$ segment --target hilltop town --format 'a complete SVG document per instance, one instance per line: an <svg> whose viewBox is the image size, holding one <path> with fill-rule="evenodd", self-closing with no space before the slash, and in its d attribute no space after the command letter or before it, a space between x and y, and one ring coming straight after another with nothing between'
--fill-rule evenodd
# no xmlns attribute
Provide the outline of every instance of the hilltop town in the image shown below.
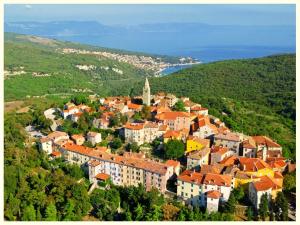
<svg viewBox="0 0 300 225"><path fill-rule="evenodd" d="M232 193L237 190L242 190L256 211L262 206L264 199L275 200L278 194L282 192L284 174L295 171L295 165L282 156L282 147L268 136L251 136L230 130L224 123L214 116L209 115L209 109L205 108L186 97L178 97L169 93L158 93L152 96L149 83L146 77L142 95L133 97L121 96L101 98L96 96L89 96L88 100L75 99L65 104L63 108L50 108L44 112L45 117L52 121L51 128L53 132L44 135L35 128L31 127L28 131L32 135L39 138L39 148L48 154L51 160L61 157L66 163L77 164L87 171L91 184L90 191L99 188L109 189L110 184L121 186L134 186L143 185L147 192L154 188L166 196L179 199L187 205L203 207L210 213L219 211L228 201L232 201ZM94 128L81 134L72 124L83 126L88 119Z"/></svg>

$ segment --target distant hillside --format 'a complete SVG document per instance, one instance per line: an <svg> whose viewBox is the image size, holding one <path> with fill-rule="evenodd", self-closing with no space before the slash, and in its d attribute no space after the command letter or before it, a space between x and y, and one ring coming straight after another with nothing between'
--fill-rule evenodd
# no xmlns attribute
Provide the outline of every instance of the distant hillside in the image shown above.
<svg viewBox="0 0 300 225"><path fill-rule="evenodd" d="M136 82L146 76L154 76L154 71L135 66L129 62L125 62L95 54L63 54L62 49L74 49L84 51L88 51L105 52L123 55L129 55L133 57L151 57L155 60L170 61L174 60L177 62L175 57L160 56L160 60L156 58L157 56L112 49L97 47L62 41L29 35L23 35L12 33L5 33L4 53L5 81L5 100L13 100L25 98L27 96L39 96L47 94L70 94L84 91L88 93L92 93L96 92L103 95L108 94L107 90L113 89L116 84L126 81Z"/></svg>

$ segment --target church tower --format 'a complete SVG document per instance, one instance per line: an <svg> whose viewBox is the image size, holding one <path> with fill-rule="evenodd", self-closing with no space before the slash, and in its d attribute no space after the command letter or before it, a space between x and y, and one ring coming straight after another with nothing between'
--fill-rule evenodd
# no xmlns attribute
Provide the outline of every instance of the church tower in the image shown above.
<svg viewBox="0 0 300 225"><path fill-rule="evenodd" d="M150 96L151 96L150 91L150 86L147 78L146 76L145 84L143 90L143 104L144 104L148 106L150 106L150 99L151 101Z"/></svg>

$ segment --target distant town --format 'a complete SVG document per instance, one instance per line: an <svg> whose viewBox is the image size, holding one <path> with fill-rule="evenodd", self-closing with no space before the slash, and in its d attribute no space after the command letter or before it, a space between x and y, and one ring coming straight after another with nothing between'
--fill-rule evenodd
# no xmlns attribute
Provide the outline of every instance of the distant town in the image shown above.
<svg viewBox="0 0 300 225"><path fill-rule="evenodd" d="M120 62L124 62L132 65L140 69L149 70L153 71L156 76L159 76L163 70L169 67L176 66L180 66L197 64L201 63L199 61L195 60L190 57L182 57L179 59L179 63L172 64L172 63L163 62L161 58L157 57L144 56L123 54L119 54L111 52L103 51L94 51L84 50L69 48L65 48L61 49L56 50L65 54L76 54L91 55L100 56L119 61Z"/></svg>
<svg viewBox="0 0 300 225"><path fill-rule="evenodd" d="M209 115L209 109L205 108L186 97L179 98L169 93L158 93L151 96L150 85L146 77L142 96L129 97L121 96L101 98L96 96L89 96L89 102L96 102L99 106L96 111L86 104L73 102L66 103L63 109L51 108L44 112L45 117L53 121L51 128L53 132L45 136L32 126L25 129L33 136L39 138L39 148L49 155L51 159L63 158L66 163L77 164L84 167L89 175L89 179L92 184L90 191L96 188L108 189L110 183L123 186L137 185L142 184L148 192L153 188L158 189L162 194L176 198L188 205L205 207L209 213L219 211L220 206L229 200L231 192L241 186L245 190L249 200L255 209L259 209L265 196L270 200L275 199L278 193L282 192L284 175L295 170L295 165L282 156L282 147L268 136L250 136L232 131L221 121L213 116ZM61 130L61 125L64 121L79 122L83 116L94 114L93 125L96 129L111 129L124 139L124 143L114 143L118 146L114 149L107 145L101 132L90 131L85 134L74 134L69 136L67 132ZM181 155L180 142L184 148ZM159 157L160 153L168 157Z"/></svg>

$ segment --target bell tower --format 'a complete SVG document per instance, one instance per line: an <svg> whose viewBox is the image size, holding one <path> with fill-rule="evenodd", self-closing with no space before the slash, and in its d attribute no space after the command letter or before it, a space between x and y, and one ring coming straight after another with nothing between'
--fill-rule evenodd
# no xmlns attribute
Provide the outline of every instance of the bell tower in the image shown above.
<svg viewBox="0 0 300 225"><path fill-rule="evenodd" d="M147 78L146 76L145 84L143 90L143 104L148 105L146 106L150 106L150 102L151 98L150 95L151 97L150 90L150 86Z"/></svg>

